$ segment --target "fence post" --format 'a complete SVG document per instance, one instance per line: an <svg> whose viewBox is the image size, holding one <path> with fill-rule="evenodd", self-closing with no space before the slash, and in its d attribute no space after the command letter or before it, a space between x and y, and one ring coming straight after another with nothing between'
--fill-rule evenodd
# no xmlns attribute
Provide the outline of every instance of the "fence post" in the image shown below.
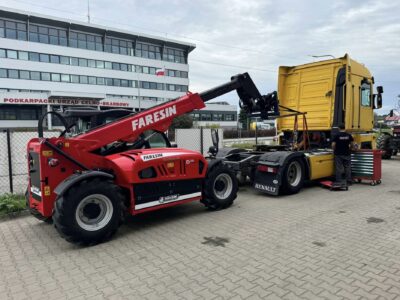
<svg viewBox="0 0 400 300"><path fill-rule="evenodd" d="M10 133L10 129L8 129L6 130L7 138L7 143L8 161L9 177L10 193L13 193L13 178L12 173L13 175L12 168L11 151L11 142Z"/></svg>
<svg viewBox="0 0 400 300"><path fill-rule="evenodd" d="M256 121L255 132L255 144L258 145L258 125Z"/></svg>
<svg viewBox="0 0 400 300"><path fill-rule="evenodd" d="M204 150L203 147L204 146L203 143L203 127L200 127L200 146L201 154L203 155Z"/></svg>

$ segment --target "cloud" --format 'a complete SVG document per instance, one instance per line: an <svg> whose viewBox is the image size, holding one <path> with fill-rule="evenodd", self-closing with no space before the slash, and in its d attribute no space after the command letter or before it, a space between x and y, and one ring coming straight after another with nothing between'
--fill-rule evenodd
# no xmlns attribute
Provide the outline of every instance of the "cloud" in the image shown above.
<svg viewBox="0 0 400 300"><path fill-rule="evenodd" d="M279 65L293 65L306 63L315 60L308 55L331 54L335 56L341 56L347 53L356 60L365 64L372 72L378 85L383 85L385 90L384 99L386 111L394 105L399 92L400 80L400 2L387 0L374 1L356 0L349 1L345 0L328 1L312 0L301 1L289 0L274 1L270 0L206 0L202 1L174 0L167 1L155 0L140 1L136 0L91 0L91 14L94 23L160 35L196 43L197 47L189 56L191 91L202 91L227 81L231 75L248 70L263 93L276 89L277 81L277 73L270 70L278 70ZM71 0L67 1L44 0L32 5L26 4L28 0L0 0L1 5L85 21L86 9L86 1ZM229 94L222 99L235 103L237 97L233 94ZM47 9L42 6L56 9ZM249 66L244 68L237 66Z"/></svg>

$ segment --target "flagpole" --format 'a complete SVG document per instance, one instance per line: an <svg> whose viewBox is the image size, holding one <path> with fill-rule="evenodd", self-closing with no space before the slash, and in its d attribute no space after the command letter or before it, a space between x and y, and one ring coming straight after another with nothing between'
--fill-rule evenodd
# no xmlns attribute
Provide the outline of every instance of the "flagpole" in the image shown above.
<svg viewBox="0 0 400 300"><path fill-rule="evenodd" d="M140 88L140 78L139 76L140 72L137 73L137 77L138 81L137 79L138 84L137 89L138 87L138 99L139 113L141 110L141 103Z"/></svg>

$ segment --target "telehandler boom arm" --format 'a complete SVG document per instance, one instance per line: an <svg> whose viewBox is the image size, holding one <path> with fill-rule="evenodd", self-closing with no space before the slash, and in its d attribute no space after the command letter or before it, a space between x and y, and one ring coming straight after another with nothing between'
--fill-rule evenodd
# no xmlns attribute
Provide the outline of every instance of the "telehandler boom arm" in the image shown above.
<svg viewBox="0 0 400 300"><path fill-rule="evenodd" d="M232 77L230 82L221 85L201 93L188 93L181 97L153 107L135 114L132 114L88 131L69 139L82 142L80 145L81 151L93 151L116 141L134 141L144 132L151 129L162 132L167 130L175 117L185 114L197 109L201 109L205 107L205 102L232 91L236 90L240 99L240 106L249 114L256 113L260 113L263 118L267 118L270 110L276 111L278 106L276 96L276 94L261 95L248 73L243 73Z"/></svg>

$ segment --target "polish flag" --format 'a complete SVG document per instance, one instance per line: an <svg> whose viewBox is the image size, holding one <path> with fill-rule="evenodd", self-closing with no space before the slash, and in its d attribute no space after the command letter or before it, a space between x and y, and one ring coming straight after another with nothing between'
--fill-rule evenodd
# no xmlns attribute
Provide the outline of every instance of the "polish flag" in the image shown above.
<svg viewBox="0 0 400 300"><path fill-rule="evenodd" d="M157 69L156 71L156 75L159 76L165 76L165 68L161 68L163 69Z"/></svg>

